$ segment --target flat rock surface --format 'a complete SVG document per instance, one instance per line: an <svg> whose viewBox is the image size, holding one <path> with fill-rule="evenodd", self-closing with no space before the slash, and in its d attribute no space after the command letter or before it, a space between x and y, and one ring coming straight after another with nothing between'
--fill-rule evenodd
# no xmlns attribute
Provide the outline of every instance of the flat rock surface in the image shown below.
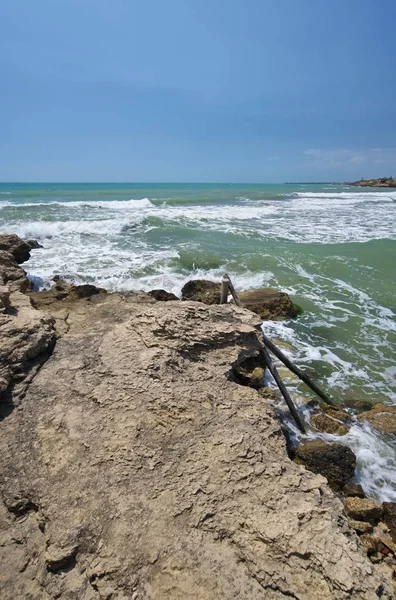
<svg viewBox="0 0 396 600"><path fill-rule="evenodd" d="M330 490L325 479L288 460L282 429L265 397L228 379L232 367L261 350L260 318L233 306L206 306L191 302L146 303L121 294L103 294L75 301L73 307L56 302L42 309L56 312L57 328L61 335L51 356L31 382L23 401L0 425L0 564L1 600L35 599L192 600L363 599L391 598L390 585L385 574L369 561L348 524L341 503Z"/></svg>

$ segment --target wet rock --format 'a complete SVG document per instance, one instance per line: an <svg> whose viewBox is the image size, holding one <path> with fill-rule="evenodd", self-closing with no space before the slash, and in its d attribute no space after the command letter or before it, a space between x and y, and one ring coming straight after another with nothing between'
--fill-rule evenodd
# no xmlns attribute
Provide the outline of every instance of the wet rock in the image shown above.
<svg viewBox="0 0 396 600"><path fill-rule="evenodd" d="M361 399L357 399L345 397L344 400L344 405L350 408L351 408L362 411L367 411L372 409L374 405L373 401Z"/></svg>
<svg viewBox="0 0 396 600"><path fill-rule="evenodd" d="M296 461L304 464L307 468L316 473L320 473L326 477L330 486L334 489L339 490L353 477L356 465L356 457L350 448L340 443L328 443L320 441L307 442L298 447L296 451Z"/></svg>
<svg viewBox="0 0 396 600"><path fill-rule="evenodd" d="M396 502L383 502L382 506L383 508L383 519L385 523L389 528L392 539L396 542Z"/></svg>
<svg viewBox="0 0 396 600"><path fill-rule="evenodd" d="M396 407L383 404L376 404L371 410L361 413L358 417L358 421L367 421L376 429L383 433L396 434Z"/></svg>
<svg viewBox="0 0 396 600"><path fill-rule="evenodd" d="M352 519L348 519L348 521L351 527L356 531L361 534L370 533L373 531L373 526L371 523L367 522L359 521Z"/></svg>
<svg viewBox="0 0 396 600"><path fill-rule="evenodd" d="M350 428L346 425L335 419L325 414L318 414L311 417L311 422L318 431L324 432L337 435L346 435Z"/></svg>
<svg viewBox="0 0 396 600"><path fill-rule="evenodd" d="M44 247L36 240L26 240L26 244L28 245L30 249L40 249Z"/></svg>
<svg viewBox="0 0 396 600"><path fill-rule="evenodd" d="M288 294L279 291L271 288L260 288L239 293L239 297L243 307L259 315L264 320L280 320L297 317L298 309L292 302Z"/></svg>
<svg viewBox="0 0 396 600"><path fill-rule="evenodd" d="M365 498L353 497L347 497L345 501L345 510L348 516L355 520L362 521L375 522L380 520L382 516L382 507L380 504L373 500Z"/></svg>
<svg viewBox="0 0 396 600"><path fill-rule="evenodd" d="M347 497L354 497L365 498L365 494L363 489L361 485L357 484L349 483L344 486L343 491L344 495Z"/></svg>
<svg viewBox="0 0 396 600"><path fill-rule="evenodd" d="M322 412L323 412L333 418L342 421L351 421L351 415L347 412L343 410L340 408L336 408L332 406L322 403L321 403L320 407Z"/></svg>
<svg viewBox="0 0 396 600"><path fill-rule="evenodd" d="M0 234L0 250L6 251L12 255L18 264L22 263L30 259L30 246L24 241L15 234Z"/></svg>
<svg viewBox="0 0 396 600"><path fill-rule="evenodd" d="M165 291L167 290L159 289L155 289L148 292L150 295L158 301L178 301L179 299L175 294Z"/></svg>
<svg viewBox="0 0 396 600"><path fill-rule="evenodd" d="M209 305L220 304L220 299L221 285L212 281L204 280L192 280L187 282L182 289L182 300L188 300L200 302Z"/></svg>

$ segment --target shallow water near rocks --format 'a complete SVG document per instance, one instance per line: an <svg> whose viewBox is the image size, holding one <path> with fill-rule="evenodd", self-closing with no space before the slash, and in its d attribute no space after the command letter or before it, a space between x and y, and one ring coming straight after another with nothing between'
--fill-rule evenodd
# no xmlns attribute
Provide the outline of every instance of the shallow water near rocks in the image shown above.
<svg viewBox="0 0 396 600"><path fill-rule="evenodd" d="M39 240L45 248L32 251L32 258L26 266L38 285L48 285L55 274L69 277L80 283L91 283L112 290L163 288L177 294L190 277L217 280L227 270L238 290L269 285L287 292L305 312L297 320L280 323L266 322L266 335L287 342L286 353L303 368L342 406L347 399L368 399L374 402L396 403L396 290L395 273L396 251L396 190L363 189L337 185L151 184L6 184L0 184L0 230ZM396 447L394 438L379 434L366 425L355 424L348 435L337 439L351 445L358 457L358 478L369 495L385 500L396 500ZM310 393L290 375L287 382L298 403L300 395ZM325 440L337 437L320 434Z"/></svg>

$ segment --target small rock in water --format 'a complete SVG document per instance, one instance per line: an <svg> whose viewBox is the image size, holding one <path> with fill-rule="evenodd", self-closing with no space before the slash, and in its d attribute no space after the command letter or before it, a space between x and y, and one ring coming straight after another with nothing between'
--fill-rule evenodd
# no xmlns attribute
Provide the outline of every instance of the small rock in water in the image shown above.
<svg viewBox="0 0 396 600"><path fill-rule="evenodd" d="M354 497L365 498L365 494L363 489L361 485L359 484L353 484L349 483L351 484L346 484L343 489L343 492L345 496L350 497Z"/></svg>
<svg viewBox="0 0 396 600"><path fill-rule="evenodd" d="M353 497L347 497L345 501L345 510L348 516L355 520L373 522L381 520L382 515L382 507L380 504L373 500L365 498Z"/></svg>
<svg viewBox="0 0 396 600"><path fill-rule="evenodd" d="M259 315L264 320L280 320L297 317L299 311L286 293L270 288L260 288L239 293L239 297L243 307Z"/></svg>
<svg viewBox="0 0 396 600"><path fill-rule="evenodd" d="M375 428L383 433L389 433L396 434L396 407L383 404L376 404L371 410L361 413L358 417L359 421L368 421Z"/></svg>
<svg viewBox="0 0 396 600"><path fill-rule="evenodd" d="M324 432L337 435L346 435L350 428L345 424L340 422L325 414L317 414L312 417L311 421L312 423L318 431Z"/></svg>
<svg viewBox="0 0 396 600"><path fill-rule="evenodd" d="M187 282L182 289L182 300L188 300L201 302L209 305L220 304L220 299L221 285L212 281L204 280L192 280Z"/></svg>

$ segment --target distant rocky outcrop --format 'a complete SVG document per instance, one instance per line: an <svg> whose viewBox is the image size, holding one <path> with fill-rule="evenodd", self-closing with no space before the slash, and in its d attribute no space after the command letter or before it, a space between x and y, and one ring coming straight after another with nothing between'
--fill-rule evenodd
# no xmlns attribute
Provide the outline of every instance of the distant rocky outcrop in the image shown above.
<svg viewBox="0 0 396 600"><path fill-rule="evenodd" d="M359 187L373 187L392 188L396 188L396 179L392 177L388 178L383 178L363 180L358 181L348 184Z"/></svg>
<svg viewBox="0 0 396 600"><path fill-rule="evenodd" d="M207 306L196 302L159 302L145 292L111 293L85 287L79 292L58 279L52 291L29 294L10 293L8 306L0 317L0 345L3 385L0 431L0 555L2 600L57 598L61 600L230 600L280 600L286 597L302 600L353 600L392 599L391 576L368 559L366 553L387 551L392 541L358 537L349 524L341 501L333 494L324 477L289 459L282 427L266 395L257 390L263 372L261 318L247 310L230 305ZM343 446L334 443L335 451L326 448L313 464L323 463L340 487L354 472L354 455ZM394 509L389 507L387 519L394 526ZM354 506L350 513L361 518L366 516Z"/></svg>

